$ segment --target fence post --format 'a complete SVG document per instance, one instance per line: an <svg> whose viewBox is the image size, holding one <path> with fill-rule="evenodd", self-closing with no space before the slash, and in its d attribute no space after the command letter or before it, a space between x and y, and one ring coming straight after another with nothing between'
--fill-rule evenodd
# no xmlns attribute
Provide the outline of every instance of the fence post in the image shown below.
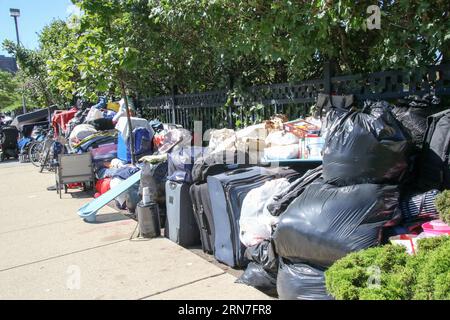
<svg viewBox="0 0 450 320"><path fill-rule="evenodd" d="M174 86L172 86L172 96L171 103L172 101L171 110L172 115L171 116L172 120L172 124L176 124L176 116L175 112L176 100L177 88L174 84Z"/></svg>
<svg viewBox="0 0 450 320"><path fill-rule="evenodd" d="M323 72L324 89L324 93L330 95L331 93L331 75L332 77L331 63L332 62L328 61L324 63Z"/></svg>
<svg viewBox="0 0 450 320"><path fill-rule="evenodd" d="M234 103L234 102L232 99L231 102L228 106L227 110L228 126L230 129L234 129L235 127L232 117L232 110ZM232 74L230 74L229 77L229 91L230 93L233 89L234 85L234 78Z"/></svg>

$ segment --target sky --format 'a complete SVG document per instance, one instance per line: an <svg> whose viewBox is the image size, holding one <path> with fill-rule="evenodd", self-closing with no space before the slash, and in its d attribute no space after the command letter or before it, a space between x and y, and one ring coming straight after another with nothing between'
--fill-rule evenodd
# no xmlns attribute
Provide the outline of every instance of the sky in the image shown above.
<svg viewBox="0 0 450 320"><path fill-rule="evenodd" d="M45 25L49 24L53 19L57 18L64 19L70 15L75 9L70 0L0 0L0 55L8 55L1 47L1 43L6 39L16 41L16 37L14 19L10 17L9 8L15 8L20 9L21 15L18 19L19 33L20 41L27 49L35 49L38 45L38 38L37 33L39 33Z"/></svg>

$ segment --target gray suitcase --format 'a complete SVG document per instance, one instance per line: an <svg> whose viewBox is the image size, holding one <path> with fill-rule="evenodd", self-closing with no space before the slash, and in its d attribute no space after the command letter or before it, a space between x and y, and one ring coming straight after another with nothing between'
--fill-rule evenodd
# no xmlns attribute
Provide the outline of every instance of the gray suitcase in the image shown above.
<svg viewBox="0 0 450 320"><path fill-rule="evenodd" d="M193 211L192 203L189 192L190 185L186 183L180 183L171 181L167 181L165 186L166 200L166 216L165 235L172 241L186 247L200 245L200 232Z"/></svg>

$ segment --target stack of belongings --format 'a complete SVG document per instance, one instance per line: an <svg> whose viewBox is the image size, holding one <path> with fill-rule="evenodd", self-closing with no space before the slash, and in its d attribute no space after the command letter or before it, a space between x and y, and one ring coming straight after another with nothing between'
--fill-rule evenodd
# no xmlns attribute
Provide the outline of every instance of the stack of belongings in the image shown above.
<svg viewBox="0 0 450 320"><path fill-rule="evenodd" d="M278 270L274 273L274 268L264 268L267 264L260 265L258 278L255 274L255 267L243 273L247 284L254 285L250 280L253 275L256 282L263 278L260 274L265 274L265 290L274 282L267 280L276 278L276 290L280 299L331 299L325 288L324 271L337 260L351 252L382 244L385 228L398 224L401 218L399 206L400 186L406 179L409 169L409 158L412 147L410 135L391 112L391 107L385 102L367 102L361 110L355 107L352 96L341 96L336 99L319 97L319 102L329 106L321 129L326 138L323 153L323 166L310 171L276 195L267 204L267 214L263 208L262 215L266 223L264 235L268 254L273 251L277 257ZM273 231L268 238L269 222ZM261 250L250 246L247 251Z"/></svg>
<svg viewBox="0 0 450 320"><path fill-rule="evenodd" d="M65 132L60 132L66 135L72 152L81 153L90 152L92 156L94 173L97 180L95 185L96 189L96 198L127 179L141 168L137 166L130 165L131 160L130 153L130 144L128 134L128 125L123 99L118 103L107 103L106 98L100 97L99 102L88 109L75 112L72 119L67 122ZM135 139L135 148L137 157L152 153L152 141L153 131L146 120L132 117L132 133ZM115 199L116 206L120 209L126 209L133 214L139 199L139 185L137 184Z"/></svg>
<svg viewBox="0 0 450 320"><path fill-rule="evenodd" d="M314 117L310 117L306 119L299 119L292 121L285 121L281 123L281 126L268 126L272 129L268 134L265 140L266 147L264 151L264 161L270 161L296 159L306 159L321 160L321 151L323 144L323 139L319 136L321 124L320 120Z"/></svg>
<svg viewBox="0 0 450 320"><path fill-rule="evenodd" d="M287 117L280 115L275 115L272 119L260 124L253 125L237 131L229 129L210 130L205 136L205 140L209 141L208 147L203 149L202 153L198 152L192 168L191 176L192 178L192 184L190 187L190 197L192 201L193 211L200 233L200 238L203 251L210 254L214 254L216 245L215 244L215 226L209 188L207 181L209 177L239 169L249 168L260 164L265 148L265 140L269 132L282 128L282 123L287 121ZM228 262L232 265L236 264L233 262Z"/></svg>
<svg viewBox="0 0 450 320"><path fill-rule="evenodd" d="M190 196L193 207L193 211L200 233L200 238L203 251L210 254L214 254L215 250L215 225L209 189L207 183L208 177L217 175L239 169L248 168L259 164L265 148L265 139L268 133L274 130L279 130L287 119L285 116L277 115L264 123L250 126L241 130L235 131L231 129L218 129L212 130L206 135L206 139L210 143L195 160L191 170L192 184L190 187Z"/></svg>
<svg viewBox="0 0 450 320"><path fill-rule="evenodd" d="M175 216L175 224L179 221L184 222L184 217L179 216L181 209L190 209L190 201L186 201L186 194L188 195L185 184L189 184L190 170L190 165L182 163L185 161L189 162L191 159L185 157L185 151L190 148L192 137L190 132L185 129L168 129L164 128L163 124L156 120L151 120L149 124L155 132L153 143L155 154L144 156L139 159L142 164L141 178L139 189L139 196L143 198L144 192L144 188L148 188L150 196L149 200L152 204L156 204L159 213L161 226L166 226L165 231L165 235L169 237L168 219L169 215L171 219ZM169 200L166 191L168 181L169 172L173 183L178 187L178 183L183 186L183 193L178 194L178 196L183 195L183 200L187 202L181 206L179 204L180 197L176 198L173 195ZM177 234L177 229L175 226L172 230L172 234ZM187 224L185 227L192 231L191 224ZM182 188L175 188L176 192L180 192ZM177 226L183 229L179 232L184 232L184 226ZM174 191L169 188L169 194Z"/></svg>
<svg viewBox="0 0 450 320"><path fill-rule="evenodd" d="M448 158L450 139L450 111L444 109L437 97L431 94L426 94L422 96L410 96L399 100L393 108L393 113L406 129L412 138L413 146L411 157L411 168L408 182L402 190L400 205L402 216L402 225L394 228L390 234L394 237L401 235L417 235L423 231L421 227L423 223L440 218L435 205L435 200L440 191L450 188L450 178L448 162Z"/></svg>
<svg viewBox="0 0 450 320"><path fill-rule="evenodd" d="M300 196L308 186L321 177L322 173L322 165L316 168L309 170L302 176L289 179L282 178L265 182L261 187L251 190L244 199L242 206L241 216L239 221L240 229L240 239L242 244L246 247L245 252L245 257L249 262L248 266L243 275L239 278L237 282L246 284L254 287L272 296L277 296L277 277L279 266L279 258L276 253L272 239L273 232L279 221L280 214L283 213L292 201Z"/></svg>
<svg viewBox="0 0 450 320"><path fill-rule="evenodd" d="M60 136L66 136L69 129L70 129L69 124L70 122L75 116L79 111L76 107L72 107L70 110L66 111L58 110L54 111L54 113L52 119L52 126L54 130L54 133L55 137Z"/></svg>
<svg viewBox="0 0 450 320"><path fill-rule="evenodd" d="M200 233L200 238L203 250L214 255L217 260L231 267L238 268L246 267L249 261L245 254L246 246L241 243L240 236L241 232L239 223L242 212L246 210L243 203L248 193L270 182L261 196L262 198L272 186L271 181L277 179L273 186L286 185L302 175L306 170L299 171L290 167L272 168L266 163L261 162L265 147L265 141L270 132L281 131L287 118L276 115L270 120L235 131L230 129L213 130L210 134L208 147L194 163L192 171L192 179L193 183L190 188L191 199L193 203L194 213Z"/></svg>

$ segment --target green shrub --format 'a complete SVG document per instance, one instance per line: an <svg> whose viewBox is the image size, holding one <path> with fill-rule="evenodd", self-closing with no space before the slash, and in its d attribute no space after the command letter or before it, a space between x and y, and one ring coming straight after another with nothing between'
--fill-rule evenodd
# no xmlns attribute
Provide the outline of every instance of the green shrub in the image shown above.
<svg viewBox="0 0 450 320"><path fill-rule="evenodd" d="M404 247L393 245L387 245L382 247L377 247L352 253L334 263L326 272L326 283L327 289L335 298L340 300L377 299L404 299L408 297L408 288L407 286L410 273L405 270L407 263L410 257L406 252ZM368 286L370 278L374 273L373 267L380 269L380 287ZM398 276L392 277L392 274L398 274Z"/></svg>
<svg viewBox="0 0 450 320"><path fill-rule="evenodd" d="M417 279L414 289L414 299L428 300L441 299L450 300L450 244L449 237L442 237L446 241L442 241L440 246L429 252L424 254L423 264L418 268Z"/></svg>
<svg viewBox="0 0 450 320"><path fill-rule="evenodd" d="M450 190L445 190L436 197L435 203L441 220L448 224L450 224Z"/></svg>
<svg viewBox="0 0 450 320"><path fill-rule="evenodd" d="M327 291L338 300L398 300L421 299L450 299L450 237L443 236L423 239L418 241L419 250L417 255L413 256L408 255L404 247L396 245L388 245L372 248L349 254L332 265L325 273ZM370 278L373 273L372 267L379 267L379 286L369 286Z"/></svg>

